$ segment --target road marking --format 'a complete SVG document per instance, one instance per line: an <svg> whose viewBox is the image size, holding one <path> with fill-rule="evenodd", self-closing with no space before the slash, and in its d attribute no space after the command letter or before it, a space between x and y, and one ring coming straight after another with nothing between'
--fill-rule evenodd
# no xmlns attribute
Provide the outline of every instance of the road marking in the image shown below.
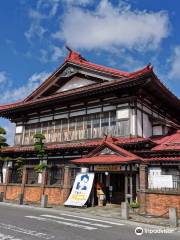
<svg viewBox="0 0 180 240"><path fill-rule="evenodd" d="M58 216L50 215L42 215L40 216L50 218L64 220L74 222L76 222L89 225L96 226L104 228L108 228L112 227L110 225L106 225L95 223L90 222L86 221L79 220L75 219L71 219Z"/></svg>
<svg viewBox="0 0 180 240"><path fill-rule="evenodd" d="M7 229L5 230L10 230L16 232L22 233L27 235L34 236L38 238L45 239L50 240L48 239L52 239L56 238L54 236L39 232L32 230L19 227L8 224L2 223L0 223L0 228Z"/></svg>
<svg viewBox="0 0 180 240"><path fill-rule="evenodd" d="M83 229L88 230L94 230L98 228L87 226L86 226L79 224L72 223L61 221L59 221L52 219L42 217L32 216L25 216L26 218L35 219L40 221L49 222L53 222L58 223L64 225L70 226Z"/></svg>
<svg viewBox="0 0 180 240"><path fill-rule="evenodd" d="M93 221L105 223L107 223L111 225L124 226L124 224L116 222L114 222L103 220L93 218L78 216L64 213L60 213L60 215L65 216L77 218L82 219Z"/></svg>
<svg viewBox="0 0 180 240"><path fill-rule="evenodd" d="M0 233L0 240L23 240L19 238L17 238L14 236L10 235L6 235L2 233Z"/></svg>

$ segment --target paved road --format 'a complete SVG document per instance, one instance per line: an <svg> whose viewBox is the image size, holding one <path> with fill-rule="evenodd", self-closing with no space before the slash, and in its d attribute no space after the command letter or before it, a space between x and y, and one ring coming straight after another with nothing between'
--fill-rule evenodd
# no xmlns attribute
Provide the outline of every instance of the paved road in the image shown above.
<svg viewBox="0 0 180 240"><path fill-rule="evenodd" d="M130 240L134 239L153 240L157 239L158 240L164 239L165 240L180 240L180 232L162 233L145 233L139 237L135 233L135 227L143 227L144 231L168 231L163 228L155 227L148 225L137 224L118 220L113 220L109 218L103 218L86 214L87 215L81 214L73 213L73 209L68 211L56 211L48 209L37 209L31 208L17 207L1 204L0 205L0 240L39 240L43 239L62 240Z"/></svg>

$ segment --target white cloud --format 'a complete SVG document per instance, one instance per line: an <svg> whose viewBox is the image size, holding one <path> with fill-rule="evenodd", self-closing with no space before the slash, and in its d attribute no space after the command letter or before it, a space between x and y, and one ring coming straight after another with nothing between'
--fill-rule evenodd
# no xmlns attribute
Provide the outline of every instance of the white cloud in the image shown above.
<svg viewBox="0 0 180 240"><path fill-rule="evenodd" d="M56 46L53 46L52 49L52 58L51 56L52 60L53 61L57 61L64 55L62 49Z"/></svg>
<svg viewBox="0 0 180 240"><path fill-rule="evenodd" d="M28 29L24 34L28 41L32 40L33 38L37 37L41 39L43 38L46 32L48 32L48 27L46 27L44 26L46 21L48 22L50 20L55 16L57 15L59 7L63 0L38 0L36 3L35 7L33 9L29 9L28 14L28 16L30 21L30 25Z"/></svg>
<svg viewBox="0 0 180 240"><path fill-rule="evenodd" d="M63 0L64 2L64 3L72 5L81 6L85 6L93 3L95 1L93 0Z"/></svg>
<svg viewBox="0 0 180 240"><path fill-rule="evenodd" d="M180 80L180 45L178 46L176 46L173 50L172 56L170 57L169 62L170 70L169 74L169 78L173 80Z"/></svg>
<svg viewBox="0 0 180 240"><path fill-rule="evenodd" d="M40 37L38 38L42 38L44 35L44 34L47 30L43 27L37 23L33 23L35 24L32 24L28 30L28 31L25 32L25 37L29 40L30 40L35 36Z"/></svg>
<svg viewBox="0 0 180 240"><path fill-rule="evenodd" d="M64 55L64 51L62 50L63 49L54 45L52 45L47 49L41 49L40 52L40 58L39 58L41 62L47 63L48 62L56 62L60 61L60 60Z"/></svg>
<svg viewBox="0 0 180 240"><path fill-rule="evenodd" d="M169 21L168 14L164 11L152 12L132 10L130 6L124 3L118 6L114 6L107 0L101 0L99 4L95 10L88 10L78 7L72 7L65 13L63 21L60 24L60 29L52 36L60 40L64 40L68 45L74 48L85 49L89 50L94 49L105 49L107 50L113 48L124 48L140 50L148 50L157 49L163 38L167 37L169 33Z"/></svg>
<svg viewBox="0 0 180 240"><path fill-rule="evenodd" d="M6 82L8 80L7 75L5 71L0 71L0 84L2 84Z"/></svg>
<svg viewBox="0 0 180 240"><path fill-rule="evenodd" d="M11 87L7 89L8 88L4 88L4 90L1 95L0 102L0 103L4 103L13 102L19 100L21 100L27 96L43 82L50 74L50 73L45 72L41 72L39 73L35 73L28 79L27 84L23 85L19 87L13 88Z"/></svg>

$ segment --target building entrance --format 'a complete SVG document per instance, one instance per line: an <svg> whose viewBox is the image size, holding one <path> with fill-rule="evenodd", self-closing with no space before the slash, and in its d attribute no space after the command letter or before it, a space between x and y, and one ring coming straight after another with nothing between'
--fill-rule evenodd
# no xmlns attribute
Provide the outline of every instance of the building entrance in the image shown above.
<svg viewBox="0 0 180 240"><path fill-rule="evenodd" d="M103 172L101 173L97 173L95 174L95 178L94 187L95 185L94 192L94 204L97 205L99 200L105 205L109 203L116 204L121 204L121 202L125 201L125 175L122 173L111 173Z"/></svg>

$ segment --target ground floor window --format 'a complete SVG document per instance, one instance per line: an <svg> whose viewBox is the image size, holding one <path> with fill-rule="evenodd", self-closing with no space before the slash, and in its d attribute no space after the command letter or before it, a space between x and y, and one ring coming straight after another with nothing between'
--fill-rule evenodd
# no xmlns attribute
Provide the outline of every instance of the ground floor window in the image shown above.
<svg viewBox="0 0 180 240"><path fill-rule="evenodd" d="M47 183L48 185L52 185L56 184L63 185L64 173L64 168L55 166L54 166L50 168L48 168Z"/></svg>
<svg viewBox="0 0 180 240"><path fill-rule="evenodd" d="M38 173L33 169L27 169L27 177L26 184L38 184Z"/></svg>

